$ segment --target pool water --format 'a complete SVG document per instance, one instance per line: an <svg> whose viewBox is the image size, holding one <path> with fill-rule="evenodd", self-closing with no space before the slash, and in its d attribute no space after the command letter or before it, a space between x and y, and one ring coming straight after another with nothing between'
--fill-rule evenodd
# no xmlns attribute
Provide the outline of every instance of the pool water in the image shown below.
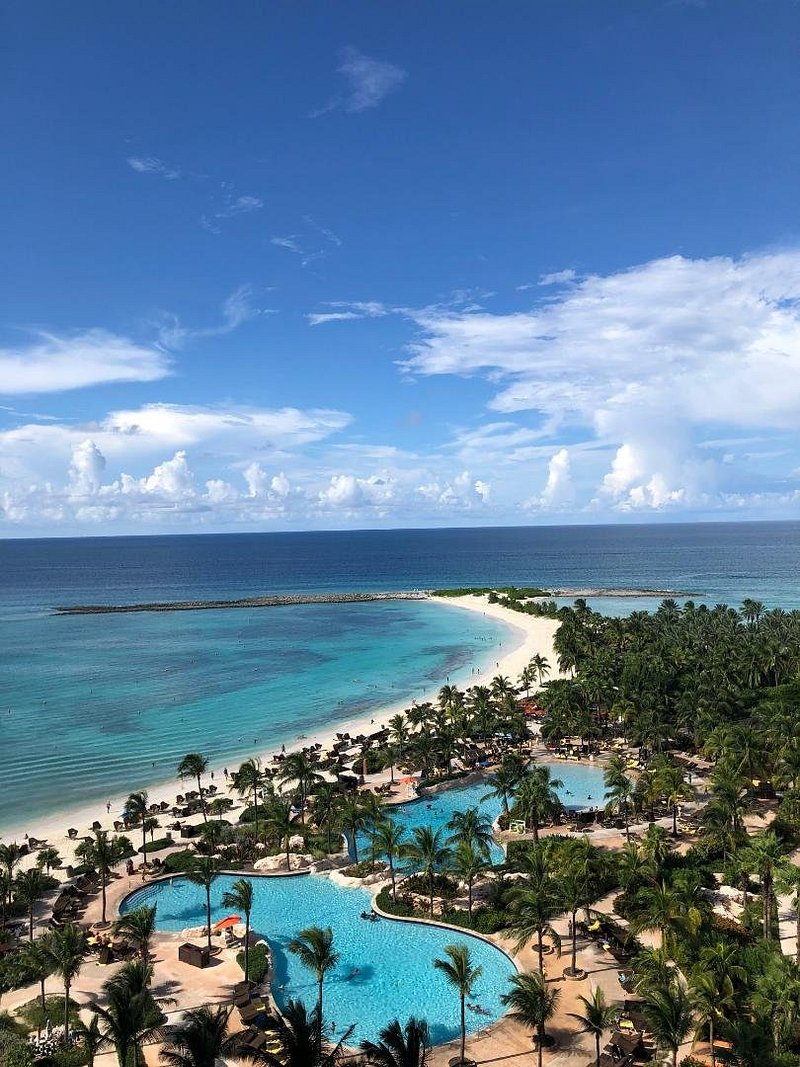
<svg viewBox="0 0 800 1067"><path fill-rule="evenodd" d="M415 827L431 826L435 829L445 828L455 812L478 806L482 814L494 821L502 811L502 801L497 798L487 797L488 787L484 780L464 786L457 786L386 809L396 820L407 828L409 837ZM556 790L566 808L583 809L604 804L604 790L603 769L597 766L559 761L545 764L550 767L553 779L564 783ZM361 832L358 836L358 859L369 858L369 836ZM498 845L491 845L491 862L502 862L504 853Z"/></svg>
<svg viewBox="0 0 800 1067"><path fill-rule="evenodd" d="M352 1023L357 1027L348 1044L377 1039L380 1031L396 1017L404 1024L411 1014L427 1019L434 1044L458 1037L459 997L440 971L433 968L433 959L443 957L446 944L468 943L474 965L484 968L469 1003L480 1005L481 1014L467 1010L467 1027L471 1033L488 1026L505 1012L499 997L508 990L509 978L517 971L509 958L495 946L463 932L384 919L374 922L361 919L361 911L370 911L370 894L362 889L344 888L316 874L294 877L253 878L255 902L251 921L253 930L270 942L275 963L274 995L282 1007L288 998L301 998L310 1009L316 1001L316 978L287 949L288 941L305 927L314 925L333 928L335 949L342 954L336 969L327 976L324 989L324 1016L339 1038ZM178 877L146 886L129 896L120 909L125 912L142 905L157 905L157 928L171 932L205 924L204 889ZM212 923L227 914L220 901L237 876L221 875L212 888Z"/></svg>

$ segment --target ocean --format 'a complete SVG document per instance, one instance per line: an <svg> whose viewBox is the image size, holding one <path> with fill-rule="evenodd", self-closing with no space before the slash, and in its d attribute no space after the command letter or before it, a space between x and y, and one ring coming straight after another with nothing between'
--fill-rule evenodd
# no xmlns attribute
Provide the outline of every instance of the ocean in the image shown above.
<svg viewBox="0 0 800 1067"><path fill-rule="evenodd" d="M788 609L800 606L800 523L710 524L339 532L23 540L0 541L0 760L0 827L158 782L171 777L182 754L202 750L217 764L232 763L336 722L395 703L430 699L446 679L467 686L472 670L489 662L508 630L494 621L427 602L397 601L155 614L56 616L51 611L57 605L232 598L291 592L390 591L479 584L672 589L693 592L696 602L738 604L748 596ZM657 605L658 600L593 600L597 608L616 613Z"/></svg>

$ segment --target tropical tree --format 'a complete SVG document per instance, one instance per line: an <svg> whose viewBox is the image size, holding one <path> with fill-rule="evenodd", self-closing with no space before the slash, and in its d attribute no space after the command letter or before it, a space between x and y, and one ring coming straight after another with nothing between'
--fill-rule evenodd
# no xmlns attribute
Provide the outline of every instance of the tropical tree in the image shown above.
<svg viewBox="0 0 800 1067"><path fill-rule="evenodd" d="M689 985L692 1005L696 1013L697 1027L695 1034L695 1040L704 1026L708 1028L712 1067L716 1067L715 1026L723 1016L723 1010L734 1002L734 989L729 976L721 977L699 963L692 971Z"/></svg>
<svg viewBox="0 0 800 1067"><path fill-rule="evenodd" d="M312 807L312 817L318 829L324 829L326 836L327 853L333 852L332 837L334 830L338 829L339 817L343 796L340 788L335 783L322 782L317 787L313 796Z"/></svg>
<svg viewBox="0 0 800 1067"><path fill-rule="evenodd" d="M779 873L777 885L782 893L791 894L791 907L795 914L796 962L800 965L800 867L790 863L786 863Z"/></svg>
<svg viewBox="0 0 800 1067"><path fill-rule="evenodd" d="M5 923L7 908L11 900L11 888L13 883L14 871L23 858L23 849L15 842L0 843L0 864L5 875L2 886L2 918Z"/></svg>
<svg viewBox="0 0 800 1067"><path fill-rule="evenodd" d="M45 891L44 875L39 868L34 867L24 871L18 872L14 884L14 894L17 900L24 905L28 913L29 939L33 942L34 913L35 907Z"/></svg>
<svg viewBox="0 0 800 1067"><path fill-rule="evenodd" d="M111 869L120 861L130 843L128 839L111 836L105 830L97 830L94 834L94 838L83 842L75 849L76 853L86 865L97 872L100 878L101 887L102 921L106 921L107 904L106 899L108 882Z"/></svg>
<svg viewBox="0 0 800 1067"><path fill-rule="evenodd" d="M279 780L283 782L296 783L300 799L299 807L301 824L304 824L306 799L315 785L323 780L321 775L314 766L307 753L303 751L296 751L288 754L281 763L278 775Z"/></svg>
<svg viewBox="0 0 800 1067"><path fill-rule="evenodd" d="M159 1053L160 1060L169 1067L215 1067L217 1061L229 1056L236 1057L240 1045L238 1035L228 1035L227 1030L231 1009L223 1006L212 1007L207 1005L187 1010L179 1024L165 1030L165 1046Z"/></svg>
<svg viewBox="0 0 800 1067"><path fill-rule="evenodd" d="M100 1025L100 1020L97 1014L92 1014L88 1024L79 1018L72 1022L72 1031L79 1033L87 1067L94 1067L95 1058L107 1046Z"/></svg>
<svg viewBox="0 0 800 1067"><path fill-rule="evenodd" d="M146 791L139 791L130 794L126 802L124 812L125 820L134 823L140 823L142 834L142 847L143 863L147 865L147 829L146 822L149 814L148 795Z"/></svg>
<svg viewBox="0 0 800 1067"><path fill-rule="evenodd" d="M279 1052L264 1048L258 1050L240 1049L239 1056L273 1067L333 1067L342 1059L345 1045L355 1028L350 1027L335 1044L323 1039L324 1023L315 1008L309 1015L304 1004L297 1000L289 1000L280 1013L269 1017L266 1028L281 1047Z"/></svg>
<svg viewBox="0 0 800 1067"><path fill-rule="evenodd" d="M624 820L625 826L626 839L630 841L630 806L633 796L634 789L633 784L627 773L627 765L624 757L620 755L615 755L610 757L604 771L604 777L606 808L607 812L619 812Z"/></svg>
<svg viewBox="0 0 800 1067"><path fill-rule="evenodd" d="M199 795L204 823L207 821L207 813L205 795L201 780L202 775L206 773L208 766L208 759L200 753L189 753L183 757L177 768L177 774L180 779L191 777L195 779Z"/></svg>
<svg viewBox="0 0 800 1067"><path fill-rule="evenodd" d="M532 658L529 665L533 668L538 679L539 687L543 686L544 679L550 672L550 666L547 658L540 653L536 653Z"/></svg>
<svg viewBox="0 0 800 1067"><path fill-rule="evenodd" d="M156 929L156 905L150 906L144 905L122 914L115 924L115 932L131 939L137 946L143 965L148 967L150 959L150 944Z"/></svg>
<svg viewBox="0 0 800 1067"><path fill-rule="evenodd" d="M39 941L44 958L49 962L53 972L61 978L64 986L64 1032L69 1033L69 1017L70 989L82 966L85 947L85 940L83 932L77 925L71 923L59 928L51 930Z"/></svg>
<svg viewBox="0 0 800 1067"><path fill-rule="evenodd" d="M301 930L297 936L288 942L288 950L298 957L303 965L313 972L317 981L318 992L315 1013L318 1024L321 1028L323 1017L323 988L326 975L338 965L341 955L333 948L333 933L330 927L324 929L316 926Z"/></svg>
<svg viewBox="0 0 800 1067"><path fill-rule="evenodd" d="M410 737L410 732L408 719L404 714L398 713L391 718L388 723L389 733L389 739L392 744L397 746L399 763L403 764L404 749L408 742Z"/></svg>
<svg viewBox="0 0 800 1067"><path fill-rule="evenodd" d="M751 838L745 853L746 861L759 877L761 884L762 908L762 935L766 941L772 937L772 918L775 906L775 881L786 864L784 851L774 831L769 830L756 834Z"/></svg>
<svg viewBox="0 0 800 1067"><path fill-rule="evenodd" d="M358 832L367 824L368 814L362 801L357 793L352 792L345 795L341 803L338 817L340 826L348 835L348 842L352 850L354 862L358 864Z"/></svg>
<svg viewBox="0 0 800 1067"><path fill-rule="evenodd" d="M442 972L449 984L457 990L460 1002L460 1024L461 1030L460 1063L465 1064L466 1021L465 1012L466 998L471 995L476 982L483 972L482 966L473 966L469 947L465 944L453 944L445 946L444 950L446 959L435 958L433 962L434 967Z"/></svg>
<svg viewBox="0 0 800 1067"><path fill-rule="evenodd" d="M616 1021L617 1009L614 1005L607 1003L603 990L599 987L595 987L590 997L578 996L579 1000L583 1006L583 1013L567 1013L578 1022L581 1033L591 1034L595 1037L596 1053L596 1067L600 1067L601 1052L600 1047L603 1033L612 1027Z"/></svg>
<svg viewBox="0 0 800 1067"><path fill-rule="evenodd" d="M62 863L62 859L58 850L54 847L50 846L39 849L36 860L36 865L41 869L45 869L48 876L53 868L59 868Z"/></svg>
<svg viewBox="0 0 800 1067"><path fill-rule="evenodd" d="M563 808L556 790L564 785L559 779L553 778L549 767L542 765L530 766L515 791L515 805L523 816L526 822L532 825L535 843L539 841L539 827L544 820Z"/></svg>
<svg viewBox="0 0 800 1067"><path fill-rule="evenodd" d="M222 900L223 907L233 909L244 914L245 918L244 961L244 974L245 980L249 980L249 958L250 924L254 898L253 883L248 879L242 878L236 880L224 894Z"/></svg>
<svg viewBox="0 0 800 1067"><path fill-rule="evenodd" d="M447 829L452 831L446 842L451 845L463 842L470 845L487 860L490 855L490 850L493 839L492 822L489 817L481 814L480 808L476 806L462 810L455 811L446 825Z"/></svg>
<svg viewBox="0 0 800 1067"><path fill-rule="evenodd" d="M520 757L514 754L507 754L496 771L486 778L486 785L490 787L488 792L480 799L499 799L502 804L504 814L508 819L509 811L509 802L518 787L526 772L526 764Z"/></svg>
<svg viewBox="0 0 800 1067"><path fill-rule="evenodd" d="M548 983L541 971L515 974L510 978L511 991L501 997L503 1003L510 1007L510 1015L524 1025L535 1031L538 1060L538 1067L542 1067L542 1052L547 1039L546 1024L555 1013L562 991Z"/></svg>
<svg viewBox="0 0 800 1067"><path fill-rule="evenodd" d="M202 887L205 891L206 903L206 923L207 945L210 953L211 947L211 890L214 882L219 874L219 862L212 856L195 856L185 874L186 878L193 883Z"/></svg>
<svg viewBox="0 0 800 1067"><path fill-rule="evenodd" d="M393 899L396 899L396 882L395 859L402 854L405 837L405 827L390 817L385 817L375 825L372 831L373 841L379 855L386 857L390 874Z"/></svg>
<svg viewBox="0 0 800 1067"><path fill-rule="evenodd" d="M55 965L52 955L48 952L45 937L38 940L25 942L21 947L19 957L27 975L40 985L40 1001L43 1018L46 1011L46 998L45 985L47 978L53 974Z"/></svg>
<svg viewBox="0 0 800 1067"><path fill-rule="evenodd" d="M686 799L691 799L693 795L691 788L686 782L683 769L668 761L664 760L655 768L655 778L656 786L664 797L671 813L672 819L672 831L673 837L677 836L677 812L680 801Z"/></svg>
<svg viewBox="0 0 800 1067"><path fill-rule="evenodd" d="M561 938L552 923L561 906L554 885L542 882L533 886L525 885L512 889L508 906L509 920L507 932L516 939L516 952L535 937L536 943L539 971L544 974L544 940L549 941L558 956L561 949Z"/></svg>
<svg viewBox="0 0 800 1067"><path fill-rule="evenodd" d="M443 839L443 828L435 830L430 826L412 828L412 839L403 846L402 854L427 881L429 893L429 915L433 918L434 894L434 881L436 873L447 863L451 856L451 851Z"/></svg>
<svg viewBox="0 0 800 1067"><path fill-rule="evenodd" d="M672 1065L676 1067L678 1051L691 1032L693 1025L693 1011L691 997L684 985L676 980L666 986L643 991L643 1011L648 1021L649 1027L659 1048L671 1055Z"/></svg>
<svg viewBox="0 0 800 1067"><path fill-rule="evenodd" d="M89 1007L99 1017L104 1042L116 1050L119 1067L139 1067L143 1061L142 1044L146 1039L163 1040L165 1017L162 1008L169 1002L164 998L157 998L151 991L152 967L144 965L141 961L126 962L102 987L103 1002L93 1001Z"/></svg>
<svg viewBox="0 0 800 1067"><path fill-rule="evenodd" d="M361 1044L361 1050L369 1064L375 1067L426 1067L430 1042L430 1034L427 1021L411 1016L403 1028L397 1018L387 1025L380 1033L378 1042L366 1041Z"/></svg>
<svg viewBox="0 0 800 1067"><path fill-rule="evenodd" d="M265 782L265 776L259 761L251 758L242 763L233 776L233 784L240 796L245 797L249 796L252 802L255 838L258 839L259 835L258 804L258 795Z"/></svg>
<svg viewBox="0 0 800 1067"><path fill-rule="evenodd" d="M483 854L470 841L460 841L452 852L450 859L450 867L454 875L467 886L468 908L468 915L471 923L473 914L473 894L475 882L488 870L490 866Z"/></svg>
<svg viewBox="0 0 800 1067"><path fill-rule="evenodd" d="M284 849L287 867L287 871L291 869L291 860L290 843L295 827L290 803L277 797L273 797L265 810L265 832L267 836L276 839L280 847Z"/></svg>

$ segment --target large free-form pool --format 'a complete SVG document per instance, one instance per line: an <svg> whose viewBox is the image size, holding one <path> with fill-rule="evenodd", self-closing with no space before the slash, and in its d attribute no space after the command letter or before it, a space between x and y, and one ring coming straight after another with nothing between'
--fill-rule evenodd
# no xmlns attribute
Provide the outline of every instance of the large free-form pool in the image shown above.
<svg viewBox="0 0 800 1067"><path fill-rule="evenodd" d="M274 996L282 1006L288 998L301 998L310 1009L316 1001L316 979L285 946L304 927L315 925L333 928L335 948L342 954L339 964L326 980L324 1015L339 1037L353 1023L357 1027L349 1043L377 1039L380 1030L396 1017L404 1024L411 1014L427 1019L435 1044L458 1037L458 997L441 972L433 968L433 959L442 957L447 944L467 942L475 964L484 968L470 1002L482 1010L466 1012L469 1031L479 1030L503 1015L504 1008L500 1000L515 969L509 958L495 946L462 932L419 924L382 919L372 922L359 917L370 910L370 894L362 889L344 888L321 876L303 875L295 877L253 877L255 904L252 917L252 928L270 942L275 962ZM129 896L122 906L123 912L142 905L156 905L158 929L172 931L205 924L204 889L178 877L149 885ZM212 891L212 923L227 914L220 901L237 876L223 875L215 881Z"/></svg>
<svg viewBox="0 0 800 1067"><path fill-rule="evenodd" d="M465 932L384 919L374 922L361 919L361 912L370 912L370 894L363 889L345 888L314 874L294 877L253 877L255 900L251 928L270 942L275 964L274 995L281 1006L290 998L301 998L310 1008L316 1002L316 979L285 946L302 929L309 926L331 927L341 960L325 984L325 1017L340 1037L352 1023L357 1026L350 1043L376 1039L381 1029L395 1017L404 1023L411 1014L427 1019L435 1044L458 1037L458 997L441 972L433 968L433 959L443 956L445 945L467 942L475 964L484 968L469 1004L479 1009L466 1012L469 1032L485 1028L505 1012L501 999L516 968L500 949ZM122 912L144 905L157 905L157 928L173 932L205 925L204 889L178 877L146 886L123 901ZM484 781L443 791L393 808L391 813L409 828L431 824L434 829L445 826L455 811L478 805L493 820L502 810L499 799L483 799L488 789ZM559 793L566 807L581 808L603 803L603 769L582 764L556 763L552 765L553 777L563 781ZM221 875L212 887L212 923L227 915L220 901L238 875Z"/></svg>

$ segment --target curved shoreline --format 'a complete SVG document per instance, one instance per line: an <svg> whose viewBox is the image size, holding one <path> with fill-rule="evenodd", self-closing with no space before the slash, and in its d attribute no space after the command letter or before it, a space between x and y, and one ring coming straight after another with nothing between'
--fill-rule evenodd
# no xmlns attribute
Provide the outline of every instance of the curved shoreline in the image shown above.
<svg viewBox="0 0 800 1067"><path fill-rule="evenodd" d="M464 688L473 685L487 684L494 675L501 673L516 677L538 651L554 663L552 637L559 624L555 621L522 614L488 602L486 597L439 598L430 596L424 599L442 607L482 614L500 621L508 629L500 644L481 650L482 665L471 674L468 665L461 671L463 682L449 676ZM180 781L175 777L154 782L138 780L124 783L125 792L108 791L107 798L111 805L111 813L107 813L101 796L43 815L26 818L22 807L5 822L0 823L0 841L23 840L25 833L49 840L68 854L71 850L66 837L66 827L87 828L96 818L110 831L131 790L146 788L151 802L172 801L180 788ZM393 715L407 709L413 702L434 698L438 687L447 680L441 677L436 685L421 679L417 688L390 705L355 714L331 707L331 717L316 731L305 736L281 736L277 731L267 747L266 738L259 746L259 751L242 755L242 761L250 755L268 763L284 741L288 750L320 743L325 748L336 740L337 733L349 732L354 735L376 731ZM225 758L214 753L210 762L216 784L223 787Z"/></svg>

